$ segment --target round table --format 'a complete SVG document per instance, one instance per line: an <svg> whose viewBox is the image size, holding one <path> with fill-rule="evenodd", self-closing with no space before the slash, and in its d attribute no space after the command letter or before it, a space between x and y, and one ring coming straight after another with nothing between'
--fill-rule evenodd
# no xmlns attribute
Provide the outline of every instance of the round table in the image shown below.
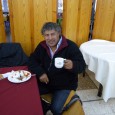
<svg viewBox="0 0 115 115"><path fill-rule="evenodd" d="M106 103L109 98L114 98L115 96L115 68L114 70L115 66L115 42L111 42L106 40L102 40L96 39L95 40L91 40L82 44L81 43L80 49L82 53L89 70L95 73L95 78L103 87L103 91L102 96Z"/></svg>

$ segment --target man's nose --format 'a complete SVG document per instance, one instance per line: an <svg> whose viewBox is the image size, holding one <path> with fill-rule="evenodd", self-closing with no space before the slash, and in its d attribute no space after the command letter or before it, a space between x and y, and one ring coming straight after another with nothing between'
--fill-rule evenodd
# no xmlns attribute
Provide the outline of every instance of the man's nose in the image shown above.
<svg viewBox="0 0 115 115"><path fill-rule="evenodd" d="M49 34L48 39L52 39L52 36L50 35Z"/></svg>

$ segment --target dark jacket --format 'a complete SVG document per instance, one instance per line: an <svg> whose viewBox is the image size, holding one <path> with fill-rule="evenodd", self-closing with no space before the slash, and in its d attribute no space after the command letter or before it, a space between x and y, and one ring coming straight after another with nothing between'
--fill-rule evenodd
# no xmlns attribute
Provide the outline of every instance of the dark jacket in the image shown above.
<svg viewBox="0 0 115 115"><path fill-rule="evenodd" d="M71 41L62 37L62 42L59 48L54 55L53 59L51 59L51 58L48 46L47 46L45 41L43 41L39 44L35 50L31 55L29 59L29 63L28 65L30 70L34 73L39 77L44 73L48 74L49 80L48 86L53 89L65 89L76 90L77 87L78 77L77 75L85 70L86 65L82 55L79 49L74 42ZM61 69L57 69L54 64L54 59L57 57L63 57L61 58L69 59L73 61L73 69L69 70L62 68Z"/></svg>
<svg viewBox="0 0 115 115"><path fill-rule="evenodd" d="M0 43L0 68L5 67L20 66L27 65L28 58L26 54L24 52L20 44L21 43Z"/></svg>

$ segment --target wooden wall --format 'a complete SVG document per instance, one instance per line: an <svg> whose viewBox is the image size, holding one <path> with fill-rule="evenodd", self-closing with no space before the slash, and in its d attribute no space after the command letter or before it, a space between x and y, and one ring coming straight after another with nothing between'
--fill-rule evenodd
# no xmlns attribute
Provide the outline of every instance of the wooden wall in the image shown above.
<svg viewBox="0 0 115 115"><path fill-rule="evenodd" d="M20 42L23 47L25 51L26 52L30 53L31 51L31 33L30 18L30 5L29 0L24 0L20 2L20 0L9 0L10 15L11 27L12 38L13 42Z"/></svg>
<svg viewBox="0 0 115 115"><path fill-rule="evenodd" d="M33 51L39 42L43 40L43 37L41 35L41 28L44 22L51 21L57 22L56 21L56 11L57 9L56 4L56 0L21 0L23 1L17 0L8 0L9 4L10 14L11 32L12 34L13 42L20 42L23 48L28 55ZM54 8L53 6L54 4Z"/></svg>
<svg viewBox="0 0 115 115"><path fill-rule="evenodd" d="M5 29L4 24L4 20L2 10L1 0L0 1L0 44L2 42L6 42Z"/></svg>
<svg viewBox="0 0 115 115"><path fill-rule="evenodd" d="M97 6L95 18L94 25L93 38L96 39L103 39L113 41L115 41L115 0L97 0Z"/></svg>
<svg viewBox="0 0 115 115"><path fill-rule="evenodd" d="M63 34L67 37L72 40L79 45L84 42L87 41L88 41L89 32L90 20L91 14L92 4L92 0L70 0L72 1L68 0L64 0L63 2L64 2L63 20L62 24Z"/></svg>
<svg viewBox="0 0 115 115"><path fill-rule="evenodd" d="M57 0L21 0L23 1L17 0L8 0L9 5L10 17L10 24L11 28L12 40L14 42L20 42L25 52L29 55L35 48L39 42L43 40L43 38L41 35L41 28L44 22L51 21L56 22L57 16ZM79 47L83 42L89 41L88 40L91 14L92 4L92 0L63 0L64 4L63 18L62 25L62 32L65 36L73 41L78 44ZM97 7L95 17L94 27L93 36L94 39L103 39L113 41L115 41L115 0L97 0ZM1 8L1 3L0 6L0 42L2 42L6 41L4 24L3 23L3 18Z"/></svg>
<svg viewBox="0 0 115 115"><path fill-rule="evenodd" d="M110 40L115 42L115 14L114 12L114 16L112 28L110 39Z"/></svg>

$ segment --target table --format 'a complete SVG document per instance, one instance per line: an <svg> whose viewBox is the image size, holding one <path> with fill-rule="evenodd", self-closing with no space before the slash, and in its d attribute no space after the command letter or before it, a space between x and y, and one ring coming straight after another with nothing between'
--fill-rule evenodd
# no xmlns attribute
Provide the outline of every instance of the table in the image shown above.
<svg viewBox="0 0 115 115"><path fill-rule="evenodd" d="M94 40L93 40L86 42L82 44L81 43L80 49L82 53L89 70L95 73L95 78L98 82L102 84L103 88L102 96L106 103L109 98L115 98L115 68L114 70L115 66L115 42L111 42L106 40L100 40L96 39Z"/></svg>
<svg viewBox="0 0 115 115"><path fill-rule="evenodd" d="M0 115L43 115L43 114L40 98L39 92L37 84L37 81L35 76L32 76L30 80L26 81L27 82L17 84L9 82L7 79L8 78L1 80L0 81ZM27 70L27 66L20 66L18 67L1 68L0 69L0 73L10 72L12 70Z"/></svg>

